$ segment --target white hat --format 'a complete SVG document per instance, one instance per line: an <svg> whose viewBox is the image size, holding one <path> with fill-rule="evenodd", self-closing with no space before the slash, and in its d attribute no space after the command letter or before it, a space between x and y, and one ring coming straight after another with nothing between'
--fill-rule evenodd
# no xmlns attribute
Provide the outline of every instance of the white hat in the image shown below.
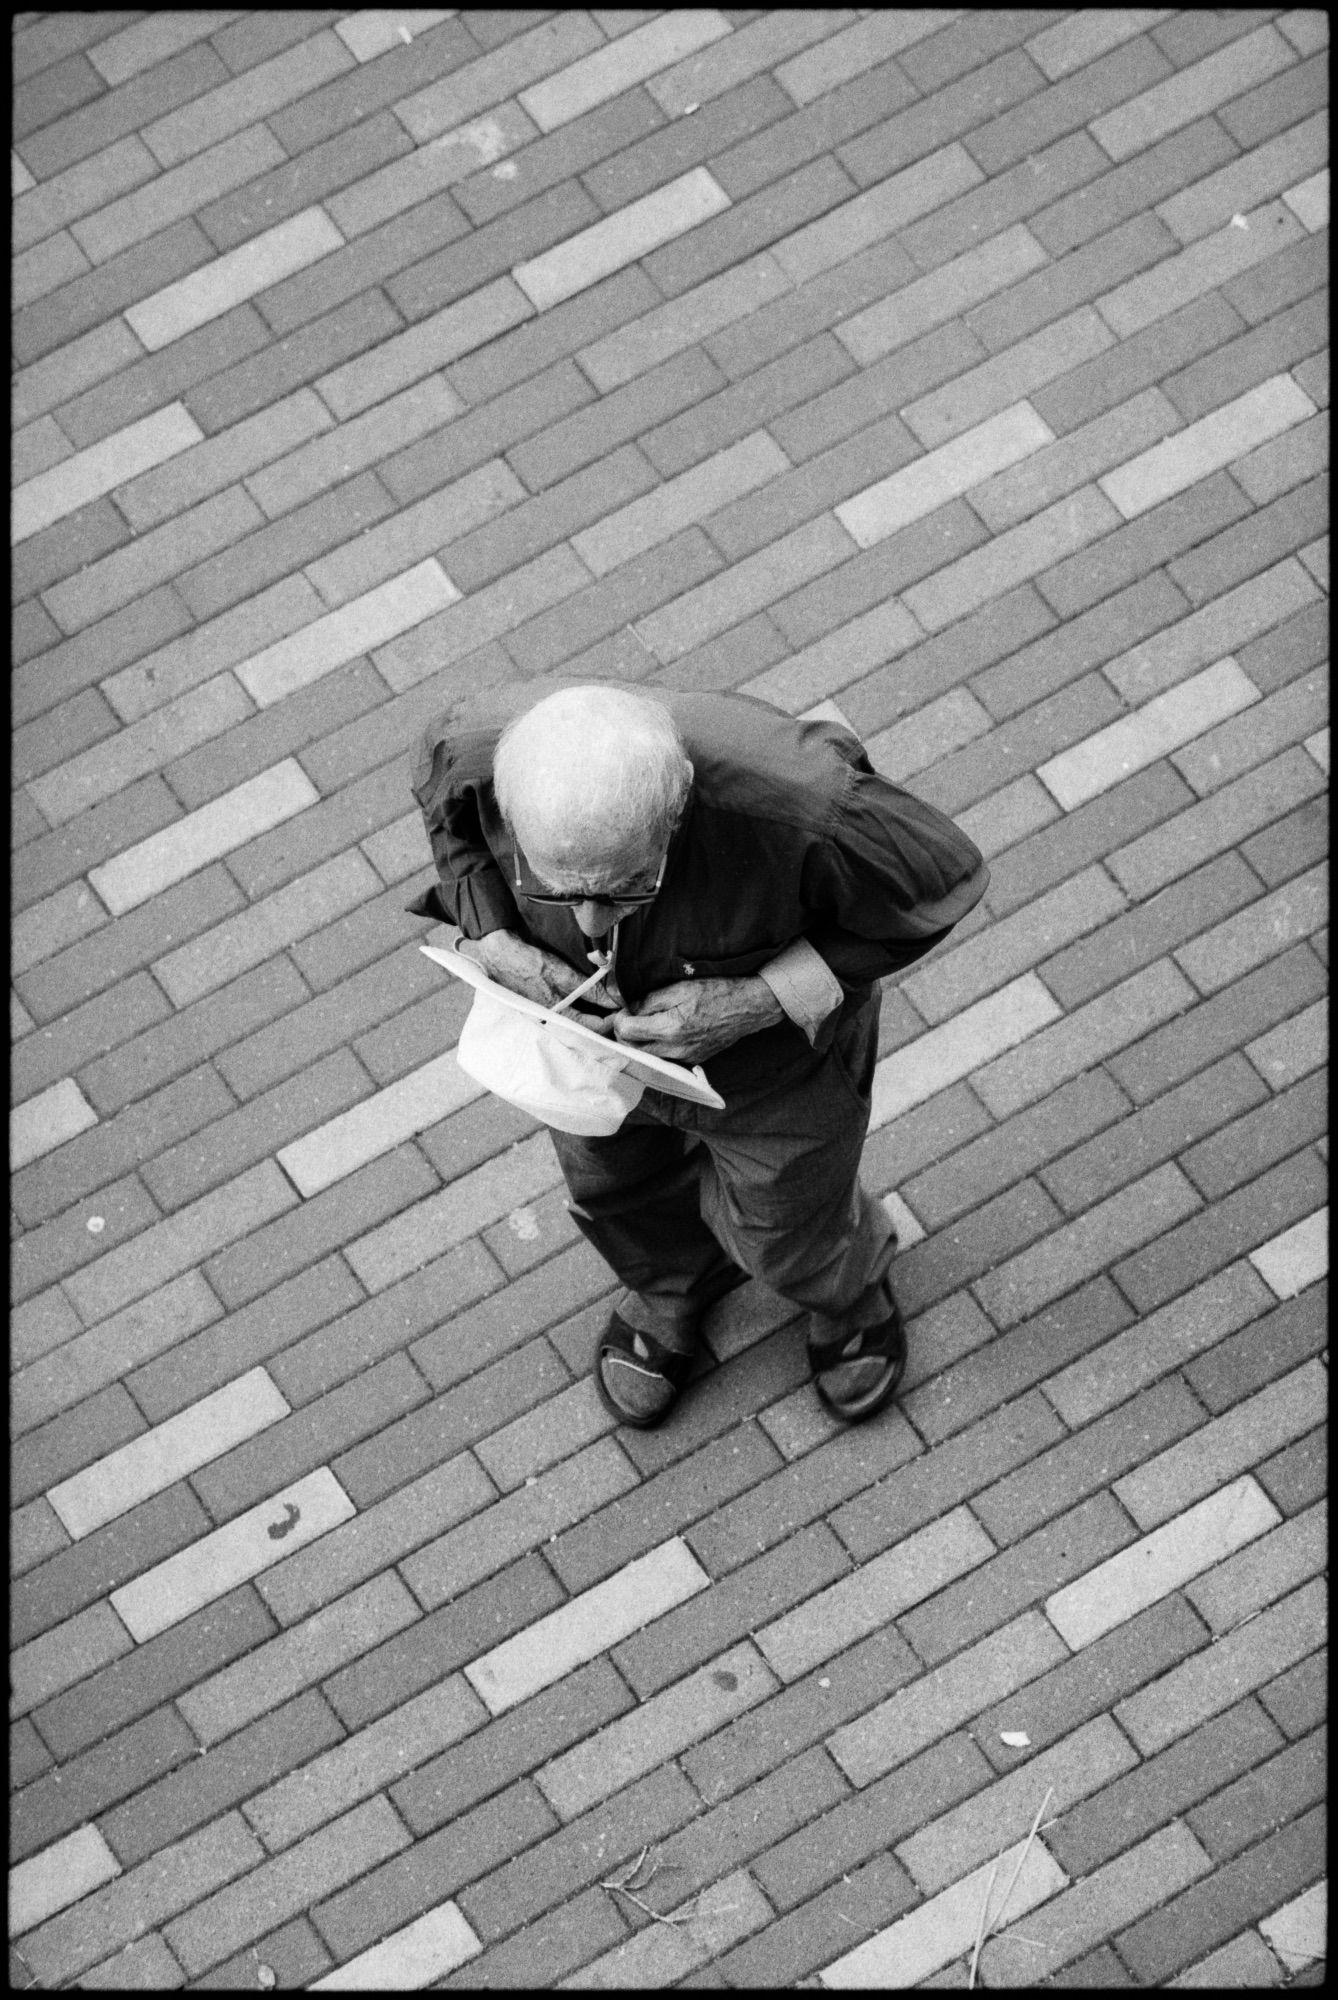
<svg viewBox="0 0 1338 2000"><path fill-rule="evenodd" d="M455 1052L461 1068L490 1091L558 1130L585 1136L607 1135L617 1131L643 1094L646 1083L631 1072L625 1054L600 1045L585 1031L565 1032L561 1018L533 1018L483 990L477 990Z"/></svg>

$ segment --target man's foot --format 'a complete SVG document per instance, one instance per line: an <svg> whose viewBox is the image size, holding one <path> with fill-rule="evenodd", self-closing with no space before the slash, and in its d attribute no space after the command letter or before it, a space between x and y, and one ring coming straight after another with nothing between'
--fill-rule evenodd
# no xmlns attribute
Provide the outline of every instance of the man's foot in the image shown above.
<svg viewBox="0 0 1338 2000"><path fill-rule="evenodd" d="M834 1415L846 1422L862 1421L878 1413L892 1399L900 1383L907 1360L907 1341L900 1312L894 1302L890 1316L884 1321L844 1339L808 1344L818 1397Z"/></svg>
<svg viewBox="0 0 1338 2000"><path fill-rule="evenodd" d="M597 1391L606 1408L620 1421L638 1428L653 1428L667 1416L691 1370L696 1355L669 1349L653 1336L633 1329L614 1311L600 1341L596 1358L595 1377Z"/></svg>

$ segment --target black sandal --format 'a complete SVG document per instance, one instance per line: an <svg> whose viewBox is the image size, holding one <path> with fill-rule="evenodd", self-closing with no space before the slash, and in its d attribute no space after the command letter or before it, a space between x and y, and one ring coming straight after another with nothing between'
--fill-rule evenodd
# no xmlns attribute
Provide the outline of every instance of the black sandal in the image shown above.
<svg viewBox="0 0 1338 2000"><path fill-rule="evenodd" d="M833 1414L848 1424L865 1420L880 1412L897 1392L907 1362L907 1344L905 1330L899 1308L894 1304L889 1318L857 1335L839 1335L826 1342L809 1341L808 1351L818 1397ZM824 1376L845 1378L823 1381Z"/></svg>
<svg viewBox="0 0 1338 2000"><path fill-rule="evenodd" d="M696 1354L670 1350L653 1336L630 1327L615 1310L598 1344L595 1369L595 1386L603 1404L620 1422L642 1429L655 1428L669 1413L695 1364ZM606 1373L606 1360L616 1374L629 1374L629 1390L640 1386L651 1392L651 1384L660 1384L669 1391L659 1406L636 1409L619 1400L611 1391Z"/></svg>

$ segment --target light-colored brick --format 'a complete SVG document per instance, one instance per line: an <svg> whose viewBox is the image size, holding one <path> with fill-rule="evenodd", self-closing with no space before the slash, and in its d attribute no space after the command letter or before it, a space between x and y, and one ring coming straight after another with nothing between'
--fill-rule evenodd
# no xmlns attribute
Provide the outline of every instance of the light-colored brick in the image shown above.
<svg viewBox="0 0 1338 2000"><path fill-rule="evenodd" d="M111 1593L111 1604L140 1644L223 1596L354 1514L354 1506L329 1468L320 1468Z"/></svg>
<svg viewBox="0 0 1338 2000"><path fill-rule="evenodd" d="M553 1186L561 1179L546 1130L518 1144L508 1152L461 1176L450 1185L348 1245L344 1254L367 1291L376 1293Z"/></svg>
<svg viewBox="0 0 1338 2000"><path fill-rule="evenodd" d="M121 1872L120 1864L97 1828L86 1825L11 1869L9 1877L9 1934L18 1938L58 1910L63 1909Z"/></svg>
<svg viewBox="0 0 1338 2000"><path fill-rule="evenodd" d="M464 1672L493 1714L501 1714L710 1586L710 1579L677 1536L635 1560L472 1662Z"/></svg>
<svg viewBox="0 0 1338 2000"><path fill-rule="evenodd" d="M756 1641L771 1666L784 1682L794 1681L869 1633L891 1622L910 1606L924 1600L996 1553L993 1544L965 1507L957 1507L757 1631Z"/></svg>
<svg viewBox="0 0 1338 2000"><path fill-rule="evenodd" d="M1010 1925L988 1941L980 1961L983 1976L994 1986L1037 1985L1106 1941L1113 1934L1212 1871L1212 1861L1186 1826L1178 1820L1156 1832L1028 1916L1019 1931Z"/></svg>
<svg viewBox="0 0 1338 2000"><path fill-rule="evenodd" d="M919 458L836 507L835 514L861 548L867 548L1034 453L1053 441L1053 434L1026 401L1021 401Z"/></svg>
<svg viewBox="0 0 1338 2000"><path fill-rule="evenodd" d="M1048 261L1045 251L1027 229L1019 224L1008 228L983 245L969 251L842 321L834 332L859 365L863 367L928 332L1017 281Z"/></svg>
<svg viewBox="0 0 1338 2000"><path fill-rule="evenodd" d="M219 988L317 930L331 924L379 893L382 881L360 853L353 849L338 855L152 963L153 974L178 1009Z"/></svg>
<svg viewBox="0 0 1338 2000"><path fill-rule="evenodd" d="M668 664L815 577L836 567L856 551L845 529L829 514L803 525L690 590L638 622L639 637L662 663Z"/></svg>
<svg viewBox="0 0 1338 2000"><path fill-rule="evenodd" d="M531 259L514 266L513 278L537 309L543 311L587 288L730 206L729 198L705 168L697 167Z"/></svg>
<svg viewBox="0 0 1338 2000"><path fill-rule="evenodd" d="M591 583L590 573L568 547L559 547L546 552L431 619L413 632L378 650L374 664L394 691L403 692L567 598Z"/></svg>
<svg viewBox="0 0 1338 2000"><path fill-rule="evenodd" d="M880 182L771 246L771 255L797 286L846 260L979 184L985 177L961 145L956 142Z"/></svg>
<svg viewBox="0 0 1338 2000"><path fill-rule="evenodd" d="M493 459L453 482L308 564L305 573L328 606L337 609L405 575L406 564L414 564L413 596L428 597L426 564L434 552L523 500L526 491L504 460ZM440 614L431 611L413 623L435 618ZM443 570L443 581L453 589ZM377 643L391 645L391 638Z"/></svg>
<svg viewBox="0 0 1338 2000"><path fill-rule="evenodd" d="M429 557L248 659L236 668L236 675L259 706L266 707L418 625L460 598L460 594L434 558Z"/></svg>
<svg viewBox="0 0 1338 2000"><path fill-rule="evenodd" d="M1233 464L1232 476L1258 507L1297 486L1327 472L1330 458L1330 426L1326 413L1320 413Z"/></svg>
<svg viewBox="0 0 1338 2000"><path fill-rule="evenodd" d="M209 1747L369 1651L421 1617L421 1611L394 1570L387 1570L317 1611L313 1615L176 1697L178 1706L202 1745Z"/></svg>
<svg viewBox="0 0 1338 2000"><path fill-rule="evenodd" d="M81 1310L88 1305L90 1318L106 1302L108 1316L77 1337L45 1353L18 1370L11 1378L11 1415L15 1430L26 1430L75 1405L221 1316L221 1310L199 1274L192 1271L155 1289L156 1274L150 1264L136 1274L140 1292L124 1310L114 1310L119 1295L93 1283L103 1277L102 1266L143 1244L142 1236L66 1279L65 1286Z"/></svg>
<svg viewBox="0 0 1338 2000"><path fill-rule="evenodd" d="M322 1977L310 1982L308 1990L412 1990L431 1985L478 1954L484 1947L453 1901L437 1906Z"/></svg>
<svg viewBox="0 0 1338 2000"><path fill-rule="evenodd" d="M238 10L188 10L181 12L155 12L89 47L87 57L109 86L115 86L167 59L180 50L208 37L237 17Z"/></svg>
<svg viewBox="0 0 1338 2000"><path fill-rule="evenodd" d="M953 382L909 404L901 413L906 424L927 447L938 445L1082 364L1092 360L1114 344L1101 318L1091 307L1085 305L957 376Z"/></svg>
<svg viewBox="0 0 1338 2000"><path fill-rule="evenodd" d="M1264 763L1290 745L1305 738L1328 714L1328 671L1326 666L1292 681L1241 714L1207 730L1205 734L1173 754L1172 763L1200 797L1207 797L1242 774Z"/></svg>
<svg viewBox="0 0 1338 2000"><path fill-rule="evenodd" d="M156 162L136 134L130 134L38 184L13 154L14 184L11 242L15 250L21 250L94 211L113 205L119 195L161 176Z"/></svg>
<svg viewBox="0 0 1338 2000"><path fill-rule="evenodd" d="M1126 519L1134 518L1315 414L1314 404L1286 373L1273 377L1103 476L1098 483Z"/></svg>
<svg viewBox="0 0 1338 2000"><path fill-rule="evenodd" d="M1304 227L1280 201L1256 209L1189 245L1185 249L1096 299L1096 308L1119 339L1126 339L1304 237Z"/></svg>
<svg viewBox="0 0 1338 2000"><path fill-rule="evenodd" d="M1287 190L1284 195L1285 203L1301 221L1309 233L1314 234L1328 227L1330 206L1329 191L1329 171L1327 167Z"/></svg>
<svg viewBox="0 0 1338 2000"><path fill-rule="evenodd" d="M765 251L681 294L577 351L577 360L599 390L605 394L724 328L746 317L790 289L790 281L770 251Z"/></svg>
<svg viewBox="0 0 1338 2000"><path fill-rule="evenodd" d="M1141 1530L1153 1529L1232 1477L1249 1469L1312 1428L1316 1412L1326 1399L1326 1370L1318 1360L1312 1360L1265 1387L1119 1479L1112 1489Z"/></svg>
<svg viewBox="0 0 1338 2000"><path fill-rule="evenodd" d="M983 1905L993 1920L996 1910L1012 1919L1033 1911L1063 1890L1069 1880L1040 1840L1022 1838L999 1855L994 1863L987 1863L823 1968L819 1974L823 1987L836 1989L918 1984L973 1950ZM991 1901L986 1900L997 1876L999 1884ZM1011 1888L1005 1909L1002 1899Z"/></svg>
<svg viewBox="0 0 1338 2000"><path fill-rule="evenodd" d="M828 1740L828 1749L852 1783L861 1787L899 1764L1066 1658L1067 1647L1038 1611L1031 1610L907 1685L854 1721L841 1727Z"/></svg>
<svg viewBox="0 0 1338 2000"><path fill-rule="evenodd" d="M461 1070L454 1051L450 1050L280 1150L276 1157L303 1196L311 1196L484 1094L483 1087Z"/></svg>
<svg viewBox="0 0 1338 2000"><path fill-rule="evenodd" d="M354 60L336 34L322 32L229 80L141 129L145 144L164 167L173 166L245 128L354 67Z"/></svg>
<svg viewBox="0 0 1338 2000"><path fill-rule="evenodd" d="M112 492L117 505L137 532L143 533L213 494L242 481L247 474L288 453L333 424L329 412L311 389L303 388L186 451L159 468L118 485Z"/></svg>
<svg viewBox="0 0 1338 2000"><path fill-rule="evenodd" d="M1073 1651L1080 1650L1278 1524L1282 1517L1253 1478L1246 1474L1111 1557L1046 1600L1045 1614Z"/></svg>
<svg viewBox="0 0 1338 2000"><path fill-rule="evenodd" d="M1319 1001L1245 1045L1244 1053L1273 1091L1280 1091L1324 1064L1328 1055L1328 1018L1325 1002Z"/></svg>
<svg viewBox="0 0 1338 2000"><path fill-rule="evenodd" d="M173 1484L290 1413L288 1403L263 1367L258 1366L49 1490L47 1498L71 1536L77 1540Z"/></svg>
<svg viewBox="0 0 1338 2000"><path fill-rule="evenodd" d="M1206 1718L1227 1708L1322 1645L1327 1629L1327 1587L1324 1579L1317 1578L1219 1640L1210 1648L1193 1656L1117 1705L1114 1716L1144 1757L1150 1757Z"/></svg>
<svg viewBox="0 0 1338 2000"><path fill-rule="evenodd" d="M1185 1595L1217 1636L1231 1630L1326 1569L1328 1548L1328 1502L1320 1500L1186 1587Z"/></svg>
<svg viewBox="0 0 1338 2000"><path fill-rule="evenodd" d="M880 1060L875 1073L870 1129L876 1129L971 1073L976 1069L1059 1019L1061 1011L1034 973L1029 972Z"/></svg>
<svg viewBox="0 0 1338 2000"><path fill-rule="evenodd" d="M394 112L420 146L494 108L538 79L548 77L601 45L603 38L594 20L585 11L569 10L504 43L476 61L465 64L438 81L396 102Z"/></svg>
<svg viewBox="0 0 1338 2000"><path fill-rule="evenodd" d="M960 11L955 9L896 9L859 10L868 17L838 31L811 49L781 64L776 72L777 80L800 107L836 89L840 84L894 57L897 53L952 23Z"/></svg>
<svg viewBox="0 0 1338 2000"><path fill-rule="evenodd" d="M1288 558L1144 639L1103 666L1102 671L1130 706L1145 702L1196 671L1224 658L1317 600L1315 586L1295 558Z"/></svg>
<svg viewBox="0 0 1338 2000"><path fill-rule="evenodd" d="M255 712L252 703L231 672L219 675L160 707L151 715L119 731L32 782L29 790L52 825L61 826L176 758L221 735Z"/></svg>
<svg viewBox="0 0 1338 2000"><path fill-rule="evenodd" d="M325 212L317 206L290 218L127 309L125 317L146 348L153 353L343 246L343 237Z"/></svg>
<svg viewBox="0 0 1338 2000"><path fill-rule="evenodd" d="M1226 657L1040 765L1036 774L1067 812L1108 790L1131 774L1197 738L1209 728L1259 701L1259 691L1232 659Z"/></svg>
<svg viewBox="0 0 1338 2000"><path fill-rule="evenodd" d="M97 1115L73 1078L66 1078L11 1110L9 1146L11 1173L56 1148L98 1123Z"/></svg>
<svg viewBox="0 0 1338 2000"><path fill-rule="evenodd" d="M397 159L326 199L323 204L347 239L355 238L495 163L538 136L536 127L514 103L506 102L481 118L472 120Z"/></svg>
<svg viewBox="0 0 1338 2000"><path fill-rule="evenodd" d="M88 879L113 915L121 915L316 803L319 796L295 760L286 759L90 871Z"/></svg>
<svg viewBox="0 0 1338 2000"><path fill-rule="evenodd" d="M246 1801L243 1813L271 1852L281 1850L452 1745L489 1718L487 1710L460 1674L452 1674L363 1728Z"/></svg>
<svg viewBox="0 0 1338 2000"><path fill-rule="evenodd" d="M11 149L11 196L15 201L26 192L32 190L37 184L34 178L16 152Z"/></svg>
<svg viewBox="0 0 1338 2000"><path fill-rule="evenodd" d="M884 665L924 637L919 625L896 599L877 606L743 684L739 691L771 702L789 714L798 713L817 696L826 696Z"/></svg>
<svg viewBox="0 0 1338 2000"><path fill-rule="evenodd" d="M616 96L732 31L723 13L713 9L682 9L663 14L583 57L566 68L519 92L519 103L543 132L551 131Z"/></svg>
<svg viewBox="0 0 1338 2000"><path fill-rule="evenodd" d="M1103 536L1119 525L1120 517L1095 487L1088 486L1024 521L904 591L902 600L928 632L940 630Z"/></svg>
<svg viewBox="0 0 1338 2000"><path fill-rule="evenodd" d="M994 1058L971 1078L974 1090L996 1118L1004 1118L1044 1095L1188 1008L1196 997L1193 989L1174 964L1163 958L1091 1000L1023 1045Z"/></svg>
<svg viewBox="0 0 1338 2000"><path fill-rule="evenodd" d="M1290 1973L1301 1972L1324 1958L1327 1950L1327 1880L1313 1885L1300 1896L1292 1899L1259 1923L1259 1931Z"/></svg>
<svg viewBox="0 0 1338 2000"><path fill-rule="evenodd" d="M15 493L22 486L73 455L73 448L52 416L46 415L16 431L11 437L11 482Z"/></svg>
<svg viewBox="0 0 1338 2000"><path fill-rule="evenodd" d="M430 10L368 9L347 15L334 24L335 31L359 62L366 62L403 43L409 44L419 34L456 14L456 9Z"/></svg>
<svg viewBox="0 0 1338 2000"><path fill-rule="evenodd" d="M1152 387L1040 450L1021 463L981 483L971 491L971 505L996 535L1069 493L1097 479L1099 475L1177 428L1182 420L1161 391Z"/></svg>
<svg viewBox="0 0 1338 2000"><path fill-rule="evenodd" d="M1295 53L1271 25L1232 42L1092 121L1091 132L1117 163L1129 157L1295 63Z"/></svg>
<svg viewBox="0 0 1338 2000"><path fill-rule="evenodd" d="M197 214L201 208L253 179L283 165L287 156L266 125L253 124L166 173L157 170L146 186L133 185L133 190L117 200L110 199L72 225L72 231L95 267L139 243L176 220Z"/></svg>
<svg viewBox="0 0 1338 2000"><path fill-rule="evenodd" d="M794 53L824 39L853 18L851 10L779 10L748 22L649 80L648 93L669 117L685 116L761 72L773 69ZM630 26L639 24L639 16L623 16ZM607 15L602 24L611 27Z"/></svg>
<svg viewBox="0 0 1338 2000"><path fill-rule="evenodd" d="M1126 898L1102 867L1088 867L1008 917L976 933L955 948L936 955L930 967L912 972L898 983L931 1027L1026 971L1030 967L1119 915L1127 906Z"/></svg>
<svg viewBox="0 0 1338 2000"><path fill-rule="evenodd" d="M1328 911L1327 864L1323 864L1289 881L1180 948L1173 955L1201 993L1215 993L1324 925Z"/></svg>
<svg viewBox="0 0 1338 2000"><path fill-rule="evenodd" d="M1059 817L1059 809L1044 788L1028 773L957 815L957 822L980 849L989 861Z"/></svg>
<svg viewBox="0 0 1338 2000"><path fill-rule="evenodd" d="M923 1892L931 1895L961 1878L961 1874L1025 1835L1039 1800L1049 1789L1053 1801L1046 1818L1054 1817L1103 1788L1138 1762L1134 1753L1108 1716L1098 1716L992 1784L923 1827L893 1850Z"/></svg>
<svg viewBox="0 0 1338 2000"><path fill-rule="evenodd" d="M1238 1263L1216 1274L1050 1377L1043 1383L1043 1392L1071 1429L1081 1427L1263 1314L1273 1299L1247 1264Z"/></svg>
<svg viewBox="0 0 1338 2000"><path fill-rule="evenodd" d="M277 1166L267 1159L252 1168L64 1280L64 1289L87 1325L93 1326L163 1286L173 1299L172 1281L178 1280L204 1317L195 1319L196 1327L222 1312L193 1266L297 1204L298 1198ZM99 1325L99 1333L110 1340L114 1328ZM174 1340L195 1329L193 1325L171 1335ZM120 1335L123 1368L126 1335Z"/></svg>
<svg viewBox="0 0 1338 2000"><path fill-rule="evenodd" d="M659 1766L777 1691L779 1684L751 1642L744 1641L542 1766L535 1774L535 1783L563 1820L570 1821L616 1791Z"/></svg>
<svg viewBox="0 0 1338 2000"><path fill-rule="evenodd" d="M1328 1274L1328 1210L1326 1206L1257 1248L1250 1256L1250 1261L1279 1298L1290 1298Z"/></svg>

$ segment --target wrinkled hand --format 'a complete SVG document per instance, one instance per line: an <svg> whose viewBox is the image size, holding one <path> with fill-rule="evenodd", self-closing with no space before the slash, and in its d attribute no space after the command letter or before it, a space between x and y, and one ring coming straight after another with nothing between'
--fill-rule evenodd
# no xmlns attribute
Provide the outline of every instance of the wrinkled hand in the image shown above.
<svg viewBox="0 0 1338 2000"><path fill-rule="evenodd" d="M477 940L459 939L458 950L477 963L498 983L544 1006L551 1006L577 988L584 977L555 953L529 943L513 932L498 928Z"/></svg>
<svg viewBox="0 0 1338 2000"><path fill-rule="evenodd" d="M782 1007L769 987L758 977L720 978L677 982L646 995L634 1012L626 1008L608 1019L613 1033L622 1042L672 1060L693 1063L701 1062L744 1037L785 1018Z"/></svg>

